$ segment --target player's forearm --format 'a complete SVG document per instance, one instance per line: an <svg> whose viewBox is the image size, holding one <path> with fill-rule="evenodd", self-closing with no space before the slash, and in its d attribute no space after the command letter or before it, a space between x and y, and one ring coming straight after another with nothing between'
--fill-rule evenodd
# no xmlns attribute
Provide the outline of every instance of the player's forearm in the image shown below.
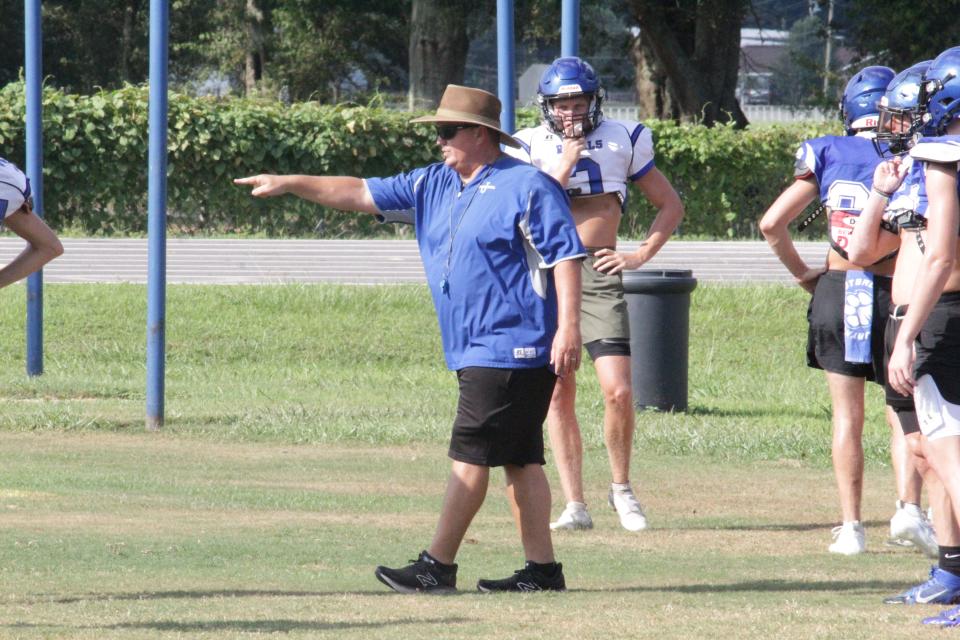
<svg viewBox="0 0 960 640"><path fill-rule="evenodd" d="M558 306L558 326L575 330L579 332L580 326L581 288L581 261L577 259L563 260L553 267Z"/></svg>
<svg viewBox="0 0 960 640"><path fill-rule="evenodd" d="M569 162L561 161L561 163L553 168L549 173L549 175L558 181L562 187L566 188L572 175L575 162Z"/></svg>
<svg viewBox="0 0 960 640"><path fill-rule="evenodd" d="M782 213L777 209L778 203L776 202L760 221L760 230L765 239L777 257L793 276L798 278L808 271L809 267L798 252L793 242L787 224L796 216Z"/></svg>
<svg viewBox="0 0 960 640"><path fill-rule="evenodd" d="M18 281L37 270L50 261L63 253L63 246L54 232L47 226L45 222L25 207L12 214L8 215L4 222L8 229L16 234L28 243L26 248L8 264L0 270L0 288Z"/></svg>
<svg viewBox="0 0 960 640"><path fill-rule="evenodd" d="M328 207L348 211L357 211L371 213L377 213L378 211L364 181L360 178L341 176L322 176L292 175L287 177L287 192L297 196Z"/></svg>
<svg viewBox="0 0 960 640"><path fill-rule="evenodd" d="M18 256L0 270L0 289L20 280L37 271L50 261L62 253L62 249L59 253L48 247L38 247L29 244Z"/></svg>
<svg viewBox="0 0 960 640"><path fill-rule="evenodd" d="M857 219L852 232L848 238L849 243L846 249L850 261L856 264L866 266L871 264L878 259L882 216L886 206L888 199L873 191Z"/></svg>
<svg viewBox="0 0 960 640"><path fill-rule="evenodd" d="M645 263L654 257L670 238L682 220L684 213L684 208L678 196L667 200L661 207L651 226L645 239L637 251Z"/></svg>
<svg viewBox="0 0 960 640"><path fill-rule="evenodd" d="M780 228L770 229L763 230L763 235L776 256L780 261L794 277L799 278L803 276L810 268L797 250L788 229L785 227Z"/></svg>

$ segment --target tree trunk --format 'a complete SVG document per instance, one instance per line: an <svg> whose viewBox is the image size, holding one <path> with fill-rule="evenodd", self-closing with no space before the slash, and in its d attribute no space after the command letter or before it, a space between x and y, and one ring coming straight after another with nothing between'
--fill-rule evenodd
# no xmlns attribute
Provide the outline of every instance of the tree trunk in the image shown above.
<svg viewBox="0 0 960 640"><path fill-rule="evenodd" d="M660 69L666 78L666 87L671 99L655 114L659 117L676 117L665 108L671 103L680 120L701 122L708 126L721 122L734 121L739 128L749 124L735 97L740 51L740 29L747 0L630 0L629 4L641 28L641 51L651 53L641 57L649 63L652 59L655 69ZM638 67L638 77L650 72ZM652 104L658 104L654 96Z"/></svg>
<svg viewBox="0 0 960 640"><path fill-rule="evenodd" d="M641 116L676 120L680 120L680 113L671 99L667 76L657 65L655 56L648 46L644 45L642 37L638 36L632 40L630 53L636 70L636 77L635 86Z"/></svg>
<svg viewBox="0 0 960 640"><path fill-rule="evenodd" d="M133 54L133 21L137 3L128 1L123 9L123 25L120 37L120 82L131 82L130 73L130 59Z"/></svg>
<svg viewBox="0 0 960 640"><path fill-rule="evenodd" d="M264 14L257 5L256 0L247 0L244 14L247 34L247 49L245 53L244 76L245 95L252 95L256 91L258 83L263 79L264 73L265 56L263 30Z"/></svg>
<svg viewBox="0 0 960 640"><path fill-rule="evenodd" d="M413 0L409 47L409 83L408 102L410 110L435 108L447 84L462 84L468 47L466 18L468 14L468 4L463 0Z"/></svg>

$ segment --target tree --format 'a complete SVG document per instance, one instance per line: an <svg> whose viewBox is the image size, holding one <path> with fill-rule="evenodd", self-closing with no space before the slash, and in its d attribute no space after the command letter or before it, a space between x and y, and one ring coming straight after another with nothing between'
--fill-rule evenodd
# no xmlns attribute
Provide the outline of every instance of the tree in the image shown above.
<svg viewBox="0 0 960 640"><path fill-rule="evenodd" d="M107 89L119 87L124 83L140 83L146 81L148 69L148 0L85 0L81 2L62 0L44 0L42 4L43 56L43 71L48 83L73 91L88 93L102 87ZM182 43L193 42L207 27L206 17L215 0L175 0L172 4L170 31L170 68L173 75L184 74L197 65L197 59ZM0 10L6 18L0 24L0 40L6 44L0 52L0 85L16 80L23 65L24 48L23 0L0 0Z"/></svg>
<svg viewBox="0 0 960 640"><path fill-rule="evenodd" d="M628 4L640 27L640 44L635 49L646 65L637 75L664 79L664 86L669 99L661 102L670 106L683 120L699 121L709 126L718 122L734 121L738 127L746 126L747 121L735 97L740 51L740 31L748 0L628 0ZM668 112L659 111L652 114L658 117L671 116Z"/></svg>
<svg viewBox="0 0 960 640"><path fill-rule="evenodd" d="M471 4L466 0L413 0L410 27L409 50L409 91L408 96L410 109L432 108L437 104L447 84L462 84L469 41L467 35L467 18Z"/></svg>
<svg viewBox="0 0 960 640"><path fill-rule="evenodd" d="M845 27L849 37L849 42L859 53L863 63L888 65L898 70L904 69L921 60L931 59L945 49L958 44L957 36L960 31L960 0L941 0L937 2L903 2L899 0L850 0L848 10L842 13L840 21Z"/></svg>
<svg viewBox="0 0 960 640"><path fill-rule="evenodd" d="M313 98L338 102L344 93L402 89L407 77L407 60L403 53L407 47L410 3L379 0L284 0L273 13L277 33L273 72L289 90L292 99Z"/></svg>
<svg viewBox="0 0 960 640"><path fill-rule="evenodd" d="M204 72L215 71L224 75L237 85L241 86L246 95L255 93L266 76L268 61L268 51L271 45L273 0L216 0L210 10L207 30L200 34L194 44L185 47L195 53L203 62Z"/></svg>
<svg viewBox="0 0 960 640"><path fill-rule="evenodd" d="M836 106L836 95L830 94L825 96L823 92L823 65L825 45L825 32L822 20L815 14L796 21L790 29L785 53L773 67L773 76L771 84L771 92L774 103L793 105L803 105ZM832 62L831 68L837 68Z"/></svg>

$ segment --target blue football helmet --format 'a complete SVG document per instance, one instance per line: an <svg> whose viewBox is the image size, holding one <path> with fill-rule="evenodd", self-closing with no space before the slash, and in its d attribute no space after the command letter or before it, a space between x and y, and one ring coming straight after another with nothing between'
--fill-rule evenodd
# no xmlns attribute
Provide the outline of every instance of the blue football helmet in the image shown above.
<svg viewBox="0 0 960 640"><path fill-rule="evenodd" d="M602 118L601 107L605 94L599 78L590 64L577 57L557 58L542 74L539 84L537 98L543 122L552 132L563 137L565 133L564 125L553 112L551 102L556 99L580 96L587 96L590 100L590 104L579 128L582 136L598 126Z"/></svg>
<svg viewBox="0 0 960 640"><path fill-rule="evenodd" d="M952 47L939 54L931 63L925 74L919 102L925 111L923 118L923 134L935 136L945 135L948 126L960 116L960 55L960 47Z"/></svg>
<svg viewBox="0 0 960 640"><path fill-rule="evenodd" d="M876 128L878 116L877 104L895 75L894 69L884 66L868 66L856 73L847 83L840 104L840 113L848 134L851 135L858 130Z"/></svg>
<svg viewBox="0 0 960 640"><path fill-rule="evenodd" d="M922 109L919 102L919 96L924 80L924 75L931 63L930 59L915 64L899 73L891 80L878 105L879 115L875 144L880 155L885 156L883 145L890 154L898 155L908 152L916 139L916 134L921 126Z"/></svg>

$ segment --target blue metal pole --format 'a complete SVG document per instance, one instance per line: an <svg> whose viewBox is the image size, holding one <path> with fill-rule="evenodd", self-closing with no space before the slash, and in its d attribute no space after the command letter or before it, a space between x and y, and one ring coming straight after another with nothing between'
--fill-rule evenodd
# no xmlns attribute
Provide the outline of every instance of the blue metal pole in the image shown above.
<svg viewBox="0 0 960 640"><path fill-rule="evenodd" d="M33 194L34 210L38 216L43 216L42 131L42 49L41 26L41 0L25 0L25 63L26 97L26 167ZM43 283L41 270L27 277L26 341L26 372L28 376L40 376L43 372Z"/></svg>
<svg viewBox="0 0 960 640"><path fill-rule="evenodd" d="M563 0L562 5L561 57L568 57L577 56L579 48L579 19L580 15L579 0Z"/></svg>
<svg viewBox="0 0 960 640"><path fill-rule="evenodd" d="M514 87L515 71L514 48L514 0L497 0L497 32L498 54L498 95L502 104L501 121L501 126L504 131L511 133L515 130L515 91Z"/></svg>
<svg viewBox="0 0 960 640"><path fill-rule="evenodd" d="M168 86L168 55L169 11L168 0L150 0L149 116L148 187L148 266L146 426L148 430L157 430L163 425L164 411L165 349L166 210L166 197Z"/></svg>

